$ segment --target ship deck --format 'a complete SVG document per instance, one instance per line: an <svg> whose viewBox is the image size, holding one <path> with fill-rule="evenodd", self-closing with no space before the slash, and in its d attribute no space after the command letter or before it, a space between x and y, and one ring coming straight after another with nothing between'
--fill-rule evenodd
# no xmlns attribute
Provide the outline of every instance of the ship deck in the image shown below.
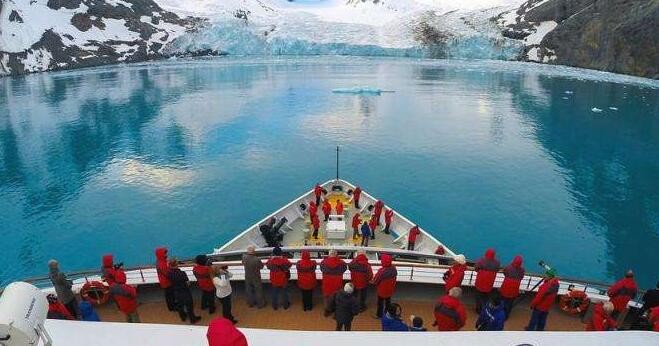
<svg viewBox="0 0 659 346"><path fill-rule="evenodd" d="M287 311L281 308L275 312L270 305L260 309L247 307L242 282L232 282L233 292L233 314L239 321L237 327L285 330L332 331L335 327L334 318L323 316L322 298L318 289L314 293L314 311L303 312L300 293L293 282L289 287L291 306ZM434 303L439 296L444 294L443 288L426 284L399 283L396 294L392 301L402 305L404 321L409 325L409 315L421 316L428 331L436 330L432 327ZM142 323L175 324L188 324L181 321L177 313L168 311L164 302L163 294L157 286L139 286L139 306L138 310ZM578 317L571 316L555 307L550 313L547 322L547 331L584 331L584 326ZM375 317L375 295L373 290L369 291L368 310L356 316L353 322L353 331L381 331L380 322ZM519 300L505 326L506 331L522 331L530 318L529 298ZM473 296L467 288L462 299L467 311L467 322L462 331L472 331L477 317L475 312ZM98 307L98 313L103 321L112 322L124 322L124 317L112 303ZM195 300L195 313L203 318L197 325L207 325L212 319L221 315L221 306L217 303L217 311L212 315L199 310L200 292L194 287L193 292ZM266 300L269 300L269 285L265 283Z"/></svg>

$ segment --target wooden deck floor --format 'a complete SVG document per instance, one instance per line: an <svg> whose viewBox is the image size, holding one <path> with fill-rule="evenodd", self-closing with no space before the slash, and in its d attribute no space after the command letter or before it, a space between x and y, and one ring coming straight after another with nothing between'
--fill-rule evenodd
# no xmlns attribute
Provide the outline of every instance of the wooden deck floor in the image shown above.
<svg viewBox="0 0 659 346"><path fill-rule="evenodd" d="M334 330L335 322L332 317L324 317L322 310L322 298L318 289L315 293L313 311L302 312L301 296L293 282L289 290L292 306L287 310L274 311L269 305L262 309L249 308L246 303L242 283L233 282L233 315L239 320L238 327L295 330ZM393 301L402 305L405 322L409 324L409 316L413 314L422 317L427 328L432 331L433 311L434 301L443 293L443 289L433 285L400 283ZM143 323L182 324L176 312L169 312L164 304L163 295L159 288L152 287L146 288L140 287L139 296L140 303L138 311ZM559 331L583 331L584 326L578 318L569 315L555 308L549 315L546 330ZM374 318L376 299L374 292L369 292L368 310L358 315L353 322L353 331L381 331L380 321ZM524 299L516 306L505 326L505 330L523 330L531 314L528 305L529 299ZM124 322L124 317L113 304L107 304L98 308L99 315L103 321ZM474 330L474 324L477 318L474 308L473 300L468 290L463 300L466 306L468 315L465 331ZM211 319L221 315L220 305L213 316L199 310L199 292L195 289L193 293L195 298L195 313L203 318L198 325L207 325ZM269 300L269 288L266 283L266 299Z"/></svg>

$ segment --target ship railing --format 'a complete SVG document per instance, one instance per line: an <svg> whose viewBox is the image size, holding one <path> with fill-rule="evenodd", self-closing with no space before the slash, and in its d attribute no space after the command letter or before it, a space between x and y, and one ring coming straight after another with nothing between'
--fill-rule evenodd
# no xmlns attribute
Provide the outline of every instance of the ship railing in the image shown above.
<svg viewBox="0 0 659 346"><path fill-rule="evenodd" d="M398 272L397 281L404 282L434 285L445 285L443 275L450 267L452 263L452 257L432 254L423 254L405 250L366 248L366 254L375 272L380 268L379 255L383 253L393 254ZM561 276L559 294L566 294L570 285L587 293L590 298L595 301L603 301L608 300L606 293L611 284ZM232 280L244 280L244 270L240 258L245 251L233 251L228 253L208 255L214 265L227 265L233 276ZM154 265L124 268L128 284L137 285L158 284L158 276ZM67 273L67 277L74 282L74 291L78 291L86 282L101 280L100 269ZM290 262L297 263L301 250L308 250L318 263L329 252L330 248L309 246L304 248L282 248L285 252L294 255ZM524 292L537 291L538 283L543 280L543 274L527 272L520 283L520 291ZM22 279L48 292L53 291L52 284L48 276L41 276ZM470 287L475 285L476 273L473 269L473 263L469 263L462 283L463 287ZM192 272L193 259L181 260L180 267L188 276L191 281L197 281ZM355 247L331 247L341 256L347 259L354 254ZM266 261L272 249L256 249L255 254ZM494 287L500 287L504 278L503 273L499 272L496 277ZM269 272L265 267L261 273L264 280L269 279ZM291 269L291 279L297 279L297 273L294 265ZM629 305L638 307L642 305L637 301L631 301ZM345 280L350 280L350 274L347 270L344 275ZM316 273L319 280L322 276L319 268ZM643 291L639 291L637 299L642 296Z"/></svg>

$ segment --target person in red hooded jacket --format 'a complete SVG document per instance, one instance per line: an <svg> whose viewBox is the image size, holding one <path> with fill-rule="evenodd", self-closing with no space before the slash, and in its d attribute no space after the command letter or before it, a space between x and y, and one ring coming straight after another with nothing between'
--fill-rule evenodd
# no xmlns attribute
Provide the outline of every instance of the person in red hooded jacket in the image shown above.
<svg viewBox="0 0 659 346"><path fill-rule="evenodd" d="M499 291L501 297L503 301L504 306L505 318L508 319L512 309L515 299L520 295L519 289L521 281L525 274L525 270L522 264L523 260L521 256L517 255L508 266L503 269L504 279Z"/></svg>
<svg viewBox="0 0 659 346"><path fill-rule="evenodd" d="M613 315L617 317L618 316L627 309L627 305L630 300L635 298L638 292L638 288L634 280L634 275L632 271L628 270L624 278L620 280L610 287L607 293L615 308Z"/></svg>
<svg viewBox="0 0 659 346"><path fill-rule="evenodd" d="M483 306L488 302L490 293L493 289L494 282L496 278L497 273L500 268L500 262L495 257L495 251L491 248L486 250L485 254L475 265L474 269L477 274L475 283L476 293L476 310L479 314Z"/></svg>
<svg viewBox="0 0 659 346"><path fill-rule="evenodd" d="M318 235L320 226L320 222L318 216L314 214L311 217L311 222L313 230L312 235L312 236L314 239L318 239Z"/></svg>
<svg viewBox="0 0 659 346"><path fill-rule="evenodd" d="M314 201L310 201L309 204L309 212L310 218L317 217L318 206Z"/></svg>
<svg viewBox="0 0 659 346"><path fill-rule="evenodd" d="M445 287L446 292L449 292L451 288L456 287L461 287L464 278L466 267L466 259L464 255L461 254L454 257L454 263L444 275Z"/></svg>
<svg viewBox="0 0 659 346"><path fill-rule="evenodd" d="M329 216L331 213L332 208L330 202L326 199L325 199L322 204L322 209L324 216L324 220L326 223L329 219Z"/></svg>
<svg viewBox="0 0 659 346"><path fill-rule="evenodd" d="M360 311L366 310L366 301L369 281L370 282L373 277L373 271L364 250L358 250L356 253L356 257L352 260L348 266L351 274L351 279L354 289L354 294L358 297L360 306Z"/></svg>
<svg viewBox="0 0 659 346"><path fill-rule="evenodd" d="M132 286L126 284L126 277L125 272L121 271L116 273L115 278L115 283L110 288L110 295L117 305L120 311L125 314L127 322L132 323L139 323L140 319L137 310L138 303L137 302L137 290Z"/></svg>
<svg viewBox="0 0 659 346"><path fill-rule="evenodd" d="M353 195L354 207L357 209L359 209L359 203L362 191L360 187L358 186L354 188Z"/></svg>
<svg viewBox="0 0 659 346"><path fill-rule="evenodd" d="M317 284L316 272L317 264L314 260L311 259L310 254L308 250L302 250L301 259L296 263L297 277L297 284L302 293L303 311L311 311L313 308L313 291Z"/></svg>
<svg viewBox="0 0 659 346"><path fill-rule="evenodd" d="M359 213L355 213L355 214L352 219L352 225L351 223L353 230L353 239L357 239L359 235L359 227L361 223L361 216Z"/></svg>
<svg viewBox="0 0 659 346"><path fill-rule="evenodd" d="M375 239L375 235L376 229L378 225L379 221L378 220L378 216L374 214L373 214L370 219L368 224L371 231L371 239L373 240Z"/></svg>
<svg viewBox="0 0 659 346"><path fill-rule="evenodd" d="M322 192L322 187L317 183L314 188L315 202L315 203L317 206L321 204L320 203Z"/></svg>
<svg viewBox="0 0 659 346"><path fill-rule="evenodd" d="M247 340L243 333L235 327L232 321L223 317L218 317L210 322L206 334L209 346L248 346Z"/></svg>
<svg viewBox="0 0 659 346"><path fill-rule="evenodd" d="M551 274L548 274L543 283L539 288L537 293L530 305L532 312L531 318L528 325L524 330L531 331L544 331L549 310L550 310L557 296L560 284L559 280Z"/></svg>
<svg viewBox="0 0 659 346"><path fill-rule="evenodd" d="M610 302L602 302L594 305L593 314L591 319L586 327L586 331L611 331L617 329L617 324L615 320L611 315L614 310L614 305Z"/></svg>
<svg viewBox="0 0 659 346"><path fill-rule="evenodd" d="M390 234L390 227L393 219L394 213L392 209L387 209L385 212L384 216L385 218L385 227L383 231L386 234Z"/></svg>
<svg viewBox="0 0 659 346"><path fill-rule="evenodd" d="M413 251L415 246L416 241L418 237L421 233L419 228L418 225L415 225L409 230L408 235L408 245L407 249L411 251Z"/></svg>
<svg viewBox="0 0 659 346"><path fill-rule="evenodd" d="M336 203L335 209L337 214L339 215L343 215L344 211L344 206L341 200L337 200Z"/></svg>
<svg viewBox="0 0 659 346"><path fill-rule="evenodd" d="M651 308L649 312L649 321L652 327L652 331L659 332L659 306L655 307Z"/></svg>
<svg viewBox="0 0 659 346"><path fill-rule="evenodd" d="M272 289L272 306L274 310L278 310L279 306L279 296L282 296L283 307L285 310L289 308L290 304L288 293L288 280L290 276L290 268L292 265L290 261L285 257L283 255L282 249L276 246L273 250L271 258L265 263L270 272L270 278Z"/></svg>
<svg viewBox="0 0 659 346"><path fill-rule="evenodd" d="M329 316L329 308L331 300L334 294L343 287L343 275L347 269L347 265L342 259L338 257L336 250L329 250L329 255L321 261L320 266L322 274L322 292L324 299L325 314Z"/></svg>
<svg viewBox="0 0 659 346"><path fill-rule="evenodd" d="M113 255L111 254L107 254L102 257L101 277L107 284L111 286L114 282L114 276L115 270L113 260Z"/></svg>
<svg viewBox="0 0 659 346"><path fill-rule="evenodd" d="M71 314L65 305L58 301L57 295L51 293L47 295L48 307L47 318L50 319L71 320L75 320L74 316Z"/></svg>
<svg viewBox="0 0 659 346"><path fill-rule="evenodd" d="M201 291L201 309L203 310L208 309L209 314L213 314L216 311L215 302L216 289L212 280L212 272L208 258L206 255L198 255L195 259L195 264L193 267L193 275L196 277L198 286Z"/></svg>
<svg viewBox="0 0 659 346"><path fill-rule="evenodd" d="M384 206L384 202L380 200L377 200L374 205L374 210L373 212L375 216L376 214L378 221L382 213Z"/></svg>
<svg viewBox="0 0 659 346"><path fill-rule="evenodd" d="M381 267L372 279L372 284L376 286L378 298L377 303L377 317L381 319L385 311L391 302L391 298L395 291L397 276L397 269L392 263L392 256L388 254L382 254L381 259Z"/></svg>
<svg viewBox="0 0 659 346"><path fill-rule="evenodd" d="M466 312L463 305L459 299L462 292L461 288L457 287L454 287L449 290L448 294L439 299L434 308L435 321L433 325L437 327L438 331L458 331L466 324Z"/></svg>
<svg viewBox="0 0 659 346"><path fill-rule="evenodd" d="M169 251L164 247L160 247L155 249L155 254L157 259L156 264L156 268L160 287L164 289L165 297L166 304L169 311L177 311L177 305L175 297L173 288L171 282L168 277L169 269L170 269L167 256Z"/></svg>

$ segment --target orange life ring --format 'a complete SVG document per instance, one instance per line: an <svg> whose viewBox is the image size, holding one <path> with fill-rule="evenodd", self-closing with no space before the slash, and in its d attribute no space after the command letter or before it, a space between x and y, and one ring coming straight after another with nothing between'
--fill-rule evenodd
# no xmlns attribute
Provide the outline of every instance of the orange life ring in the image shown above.
<svg viewBox="0 0 659 346"><path fill-rule="evenodd" d="M82 298L94 304L99 305L106 303L109 299L110 295L108 286L102 282L98 281L87 281L80 290L80 294Z"/></svg>
<svg viewBox="0 0 659 346"><path fill-rule="evenodd" d="M564 311L574 315L581 313L587 310L590 303L590 300L585 292L581 291L573 290L567 294L560 297L560 308Z"/></svg>

